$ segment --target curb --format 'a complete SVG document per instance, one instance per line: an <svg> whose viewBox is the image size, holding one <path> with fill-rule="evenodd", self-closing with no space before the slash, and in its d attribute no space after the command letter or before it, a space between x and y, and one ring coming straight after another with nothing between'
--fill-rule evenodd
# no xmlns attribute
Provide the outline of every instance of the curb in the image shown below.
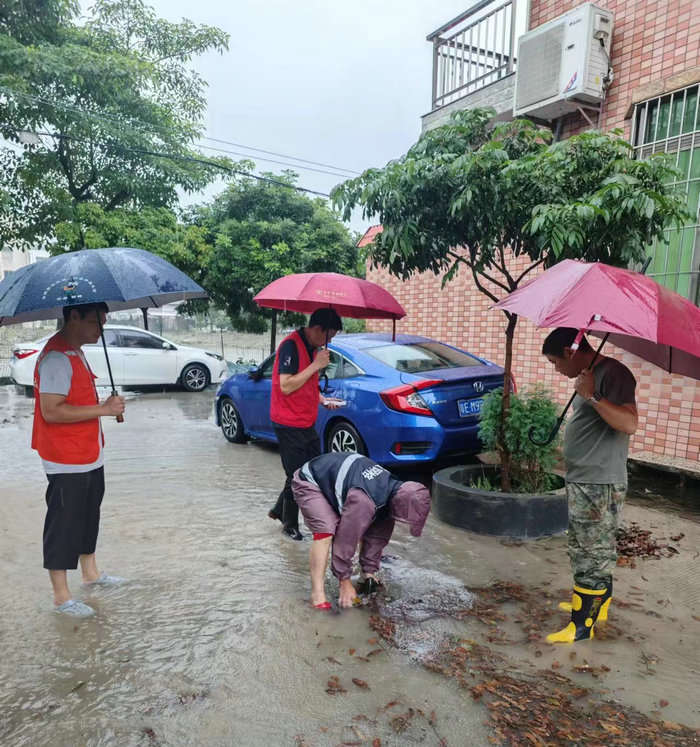
<svg viewBox="0 0 700 747"><path fill-rule="evenodd" d="M568 522L567 500L564 488L545 494L511 494L468 487L472 477L487 476L496 477L498 473L496 468L477 465L450 467L436 472L433 477L432 512L440 520L450 525L480 534L527 539L560 534L566 531Z"/></svg>

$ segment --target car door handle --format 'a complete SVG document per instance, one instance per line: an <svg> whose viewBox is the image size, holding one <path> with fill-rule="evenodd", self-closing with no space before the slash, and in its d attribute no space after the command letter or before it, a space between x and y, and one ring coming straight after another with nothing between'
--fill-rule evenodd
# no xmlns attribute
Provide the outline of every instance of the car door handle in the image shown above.
<svg viewBox="0 0 700 747"><path fill-rule="evenodd" d="M135 352L126 352L125 355L128 356L135 356L138 354Z"/></svg>

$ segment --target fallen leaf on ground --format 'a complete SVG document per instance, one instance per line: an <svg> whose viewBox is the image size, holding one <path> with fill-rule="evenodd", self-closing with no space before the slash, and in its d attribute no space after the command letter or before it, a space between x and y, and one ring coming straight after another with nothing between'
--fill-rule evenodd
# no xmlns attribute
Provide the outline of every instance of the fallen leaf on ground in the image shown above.
<svg viewBox="0 0 700 747"><path fill-rule="evenodd" d="M660 700L659 701L659 707L664 708L668 706L669 704L669 703L667 700L663 699Z"/></svg>
<svg viewBox="0 0 700 747"><path fill-rule="evenodd" d="M347 690L341 685L337 676L334 676L328 679L327 685L326 692L332 695L347 693Z"/></svg>
<svg viewBox="0 0 700 747"><path fill-rule="evenodd" d="M377 648L372 650L367 654L368 658L378 654L383 653L383 649L381 648Z"/></svg>
<svg viewBox="0 0 700 747"><path fill-rule="evenodd" d="M378 638L374 637L367 640L370 645L375 645L379 642Z"/></svg>
<svg viewBox="0 0 700 747"><path fill-rule="evenodd" d="M362 689L369 690L371 689L368 684L364 680L357 678L352 678L352 682L358 687Z"/></svg>
<svg viewBox="0 0 700 747"><path fill-rule="evenodd" d="M348 651L349 655L352 656L355 654L356 649L354 648L350 648Z"/></svg>

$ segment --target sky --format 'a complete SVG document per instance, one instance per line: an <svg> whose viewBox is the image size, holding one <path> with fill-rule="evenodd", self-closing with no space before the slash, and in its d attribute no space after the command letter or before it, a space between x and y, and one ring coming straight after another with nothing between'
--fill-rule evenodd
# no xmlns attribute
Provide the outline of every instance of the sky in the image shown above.
<svg viewBox="0 0 700 747"><path fill-rule="evenodd" d="M217 26L230 34L229 52L207 55L193 60L193 66L208 83L208 109L205 120L206 136L319 162L359 172L402 155L420 136L421 116L431 109L432 44L425 37L473 4L473 0L298 0L198 0L149 0L158 15L174 22L186 17L194 22ZM300 170L299 185L326 193L343 178ZM196 196L183 196L183 203L203 201L221 189L219 184ZM361 232L372 223L356 215L350 225ZM256 159L258 169L276 171L285 167ZM214 146L251 153L235 147L209 143Z"/></svg>

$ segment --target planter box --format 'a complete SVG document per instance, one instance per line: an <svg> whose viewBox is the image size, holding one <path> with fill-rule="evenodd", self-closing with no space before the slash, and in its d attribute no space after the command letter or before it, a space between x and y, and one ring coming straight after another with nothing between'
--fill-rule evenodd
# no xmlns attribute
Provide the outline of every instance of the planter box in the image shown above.
<svg viewBox="0 0 700 747"><path fill-rule="evenodd" d="M521 538L534 538L563 533L567 528L568 518L567 501L564 488L544 494L514 494L483 490L469 486L472 481L486 475L492 481L498 478L498 468L477 465L451 467L436 472L433 477L432 513L445 523L480 534Z"/></svg>

